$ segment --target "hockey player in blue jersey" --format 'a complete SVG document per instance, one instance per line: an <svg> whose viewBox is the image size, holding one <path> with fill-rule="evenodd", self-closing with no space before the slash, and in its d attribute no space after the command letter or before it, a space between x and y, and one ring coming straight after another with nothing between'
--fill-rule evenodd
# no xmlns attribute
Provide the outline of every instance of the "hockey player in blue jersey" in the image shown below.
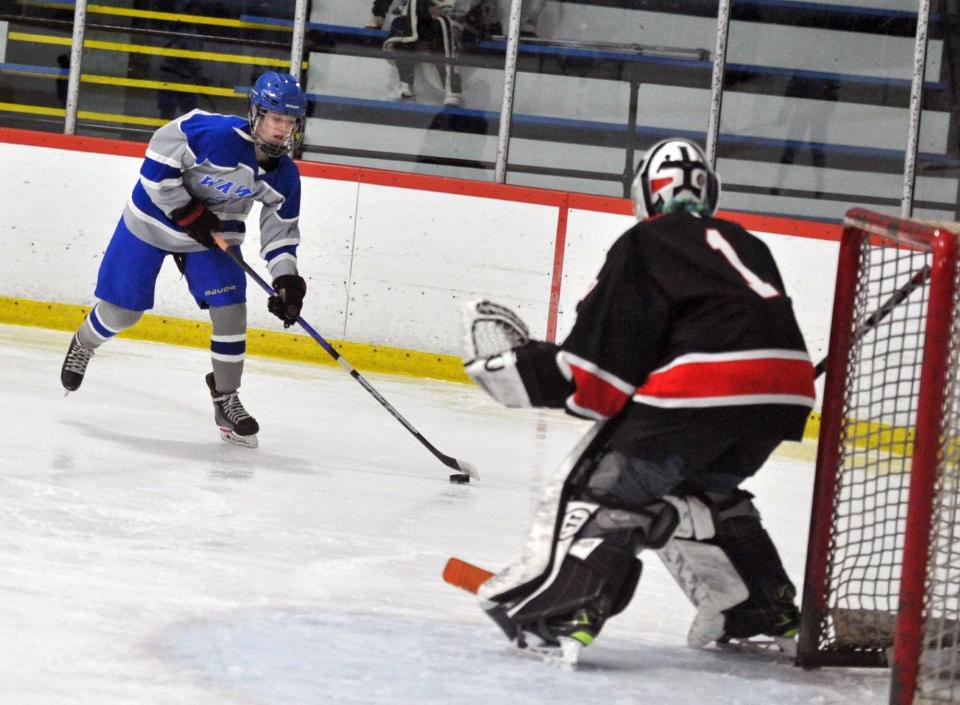
<svg viewBox="0 0 960 705"><path fill-rule="evenodd" d="M276 294L268 300L268 309L288 326L297 321L307 287L296 266L299 240L300 174L289 154L299 146L303 135L307 101L294 76L269 71L259 77L251 91L248 118L207 113L197 109L158 128L149 142L137 182L107 248L99 270L95 294L98 300L71 340L61 371L61 382L68 392L79 389L90 360L98 346L134 324L153 305L156 280L165 257L173 254L199 307L209 310L213 328L211 340L212 371L206 377L222 439L242 446L257 447L258 422L245 410L238 397L246 345L246 283L244 271L217 246L212 236L218 232L231 247L238 247L244 238L245 220L255 200L260 202L260 253L266 262Z"/></svg>

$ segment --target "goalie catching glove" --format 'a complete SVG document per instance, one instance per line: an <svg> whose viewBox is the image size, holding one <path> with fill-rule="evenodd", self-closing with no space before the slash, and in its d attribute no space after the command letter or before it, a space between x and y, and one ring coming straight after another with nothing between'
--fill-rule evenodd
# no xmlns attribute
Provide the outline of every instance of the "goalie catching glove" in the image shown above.
<svg viewBox="0 0 960 705"><path fill-rule="evenodd" d="M497 401L508 407L563 407L566 399L573 391L573 382L563 375L556 358L560 348L554 344L530 339L528 327L515 313L505 306L484 300L466 303L463 319L464 327L464 364L467 375Z"/></svg>

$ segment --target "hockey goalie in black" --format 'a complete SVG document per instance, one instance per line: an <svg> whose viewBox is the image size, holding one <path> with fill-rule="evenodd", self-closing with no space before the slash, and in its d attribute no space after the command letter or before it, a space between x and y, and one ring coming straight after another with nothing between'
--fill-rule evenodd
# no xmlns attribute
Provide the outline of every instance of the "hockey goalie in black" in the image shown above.
<svg viewBox="0 0 960 705"><path fill-rule="evenodd" d="M521 560L490 578L477 590L483 607L518 647L575 662L581 648L591 643L607 619L625 609L641 577L641 552L655 550L698 610L687 637L691 647L759 637L789 650L798 625L794 587L742 481L757 472L782 440L799 440L815 400L814 372L779 271L766 245L737 224L713 217L721 186L699 147L685 139L668 139L653 146L641 161L632 189L638 221L614 243L593 287L579 304L572 332L561 345L528 340L525 326L507 309L488 302L476 303L468 317L466 370L491 396L508 406L564 407L573 414L598 420L549 483Z"/></svg>

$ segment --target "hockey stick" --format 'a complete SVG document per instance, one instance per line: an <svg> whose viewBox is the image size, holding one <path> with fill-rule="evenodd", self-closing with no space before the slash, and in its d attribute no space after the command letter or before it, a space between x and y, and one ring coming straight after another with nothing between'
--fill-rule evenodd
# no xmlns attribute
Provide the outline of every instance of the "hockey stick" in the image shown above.
<svg viewBox="0 0 960 705"><path fill-rule="evenodd" d="M480 586L492 577L494 573L452 556L446 563L443 573L443 579L447 583L471 593L476 594Z"/></svg>
<svg viewBox="0 0 960 705"><path fill-rule="evenodd" d="M854 330L852 342L857 342L873 329L901 303L906 299L929 278L931 270L929 265L925 265L914 273L910 280L896 291L865 321ZM815 367L815 379L820 377L826 371L827 359L826 355Z"/></svg>
<svg viewBox="0 0 960 705"><path fill-rule="evenodd" d="M450 482L465 483L471 478L480 479L477 470L469 463L458 460L441 452L435 447L409 422L347 361L316 331L303 318L298 316L297 323L344 369L422 444L439 460L448 467L460 471L450 477ZM239 252L231 249L221 236L214 234L214 239L218 247L232 259L271 297L277 293L242 257Z"/></svg>

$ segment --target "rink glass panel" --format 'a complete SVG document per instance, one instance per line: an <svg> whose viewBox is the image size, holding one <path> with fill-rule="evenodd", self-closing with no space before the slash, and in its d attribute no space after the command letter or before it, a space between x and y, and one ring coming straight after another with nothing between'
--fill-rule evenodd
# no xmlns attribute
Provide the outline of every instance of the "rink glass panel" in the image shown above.
<svg viewBox="0 0 960 705"><path fill-rule="evenodd" d="M724 208L835 220L852 204L892 213L899 212L917 7L913 0L858 0L856 13L825 3L732 3L718 153ZM624 197L643 151L663 136L682 135L705 144L717 23L715 5L657 0L642 3L605 0L548 0L537 20L537 37L521 37L506 178L508 183ZM416 55L415 100L394 100L399 78L384 45L387 29L366 29L373 2L310 3L301 78L309 99L303 159L491 181L495 175L506 44L502 34L478 35L471 23L455 63L463 81L462 107L446 107L436 68L441 59L427 51ZM89 7L77 132L143 142L161 122L193 107L238 115L246 112L245 92L263 70L288 71L295 2L221 2L214 0L113 2ZM1 3L0 125L55 131L62 130L73 8L51 4ZM957 211L958 56L955 7L933 2L916 195L917 216L953 219ZM500 32L508 31L508 1L500 1Z"/></svg>
<svg viewBox="0 0 960 705"><path fill-rule="evenodd" d="M145 142L156 127L195 108L214 112L247 115L246 91L260 73L267 70L288 71L293 2L267 3L229 3L229 7L207 0L181 2L99 3L88 7L78 105L77 133ZM73 8L31 17L32 24L23 32L25 41L8 45L7 61L29 61L48 53L62 69L60 76L41 81L40 96L27 103L26 114L42 124L17 124L31 129L62 128L70 50ZM29 107L53 103L60 115L30 115ZM253 12L270 12L261 18ZM44 38L56 33L56 39Z"/></svg>
<svg viewBox="0 0 960 705"><path fill-rule="evenodd" d="M72 8L65 10L33 5L2 3L0 12L6 19L0 21L0 125L28 129L62 132L64 123L64 107L66 99L67 74L72 28Z"/></svg>
<svg viewBox="0 0 960 705"><path fill-rule="evenodd" d="M859 206L899 216L905 151L907 143L911 81L913 73L917 4L915 0L891 2L859 2L857 13L833 11L827 6L809 6L792 17L779 8L759 6L748 21L735 13L730 24L729 47L718 146L718 169L724 180L724 206L737 210L772 212L794 216L837 219L849 208ZM929 112L921 129L920 151L944 151L950 114L939 110ZM942 36L929 42L927 81L938 81L942 54ZM930 205L939 218L952 216L952 199Z"/></svg>
<svg viewBox="0 0 960 705"><path fill-rule="evenodd" d="M302 159L489 181L493 179L503 80L503 47L469 40L452 63L462 82L462 106L444 106L445 90L438 68L447 68L442 53L432 53L423 45L411 53L383 48L396 15L388 14L383 28L365 28L371 14L372 2L313 3L305 41L305 57L309 63L304 79L309 105ZM394 59L413 59L415 97L400 101L398 94L399 78Z"/></svg>
<svg viewBox="0 0 960 705"><path fill-rule="evenodd" d="M537 20L537 37L521 36L506 182L627 198L637 163L646 149L660 139L680 135L704 144L710 106L711 60L716 34L716 13L685 14L667 3L651 3L641 10L636 2L606 3L547 2Z"/></svg>

